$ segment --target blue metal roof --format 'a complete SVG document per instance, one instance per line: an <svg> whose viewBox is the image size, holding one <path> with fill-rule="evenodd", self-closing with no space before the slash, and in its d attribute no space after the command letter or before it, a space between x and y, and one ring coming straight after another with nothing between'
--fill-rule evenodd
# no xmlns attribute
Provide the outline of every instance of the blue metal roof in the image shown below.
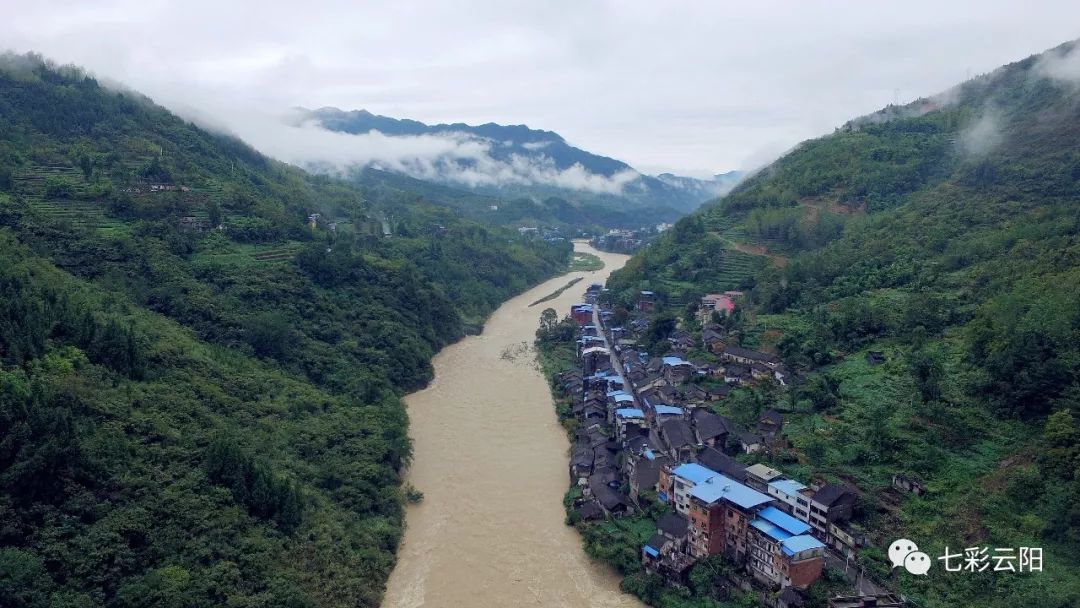
<svg viewBox="0 0 1080 608"><path fill-rule="evenodd" d="M774 506L769 506L758 513L758 517L770 522L784 529L791 535L797 535L804 534L810 530L809 525L785 513Z"/></svg>
<svg viewBox="0 0 1080 608"><path fill-rule="evenodd" d="M818 548L823 548L824 544L812 536L806 534L791 537L780 542L782 550L786 555L791 556L800 552Z"/></svg>
<svg viewBox="0 0 1080 608"><path fill-rule="evenodd" d="M667 405L659 404L654 407L657 415L682 415L683 413L682 408Z"/></svg>
<svg viewBox="0 0 1080 608"><path fill-rule="evenodd" d="M620 408L615 411L616 417L627 418L644 418L644 413L640 409L634 408Z"/></svg>
<svg viewBox="0 0 1080 608"><path fill-rule="evenodd" d="M717 473L702 483L698 483L689 494L707 503L711 503L722 498L744 509L749 509L770 502L769 497L727 477Z"/></svg>
<svg viewBox="0 0 1080 608"><path fill-rule="evenodd" d="M655 460L655 455L652 449L646 449L643 453L645 457L649 460Z"/></svg>
<svg viewBox="0 0 1080 608"><path fill-rule="evenodd" d="M624 392L620 391L613 395L608 395L614 398L615 403L623 403L628 402L632 403L634 400L632 396Z"/></svg>
<svg viewBox="0 0 1080 608"><path fill-rule="evenodd" d="M764 533L776 541L782 541L792 536L792 535L769 521L759 518L755 518L750 525Z"/></svg>
<svg viewBox="0 0 1080 608"><path fill-rule="evenodd" d="M657 549L655 549L648 545L644 545L644 552L651 556L656 557L660 554L659 553Z"/></svg>
<svg viewBox="0 0 1080 608"><path fill-rule="evenodd" d="M654 295L654 292L652 291L644 290L640 292L643 295Z"/></svg>
<svg viewBox="0 0 1080 608"><path fill-rule="evenodd" d="M687 364L685 365L689 365L689 362L684 360L680 357L676 356L666 356L661 359L665 365L673 366Z"/></svg>
<svg viewBox="0 0 1080 608"><path fill-rule="evenodd" d="M673 474L695 484L699 484L704 482L710 478L720 474L696 463L688 463L681 465L673 470Z"/></svg>
<svg viewBox="0 0 1080 608"><path fill-rule="evenodd" d="M795 495L801 490L806 489L806 486L794 480L777 480L769 483L768 485L775 488L788 495Z"/></svg>

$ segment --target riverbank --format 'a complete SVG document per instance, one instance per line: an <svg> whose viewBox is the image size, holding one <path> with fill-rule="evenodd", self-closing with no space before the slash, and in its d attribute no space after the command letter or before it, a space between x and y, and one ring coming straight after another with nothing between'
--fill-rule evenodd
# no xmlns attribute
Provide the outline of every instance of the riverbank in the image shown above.
<svg viewBox="0 0 1080 608"><path fill-rule="evenodd" d="M581 487L568 482L563 502L565 518L579 536L579 542L587 555L619 575L621 588L652 605L677 607L683 605L693 605L688 601L696 599L711 601L708 597L695 597L684 590L671 589L656 577L647 577L641 570L640 549L655 532L658 520L668 511L656 505L629 516L592 521L580 521L575 504L582 495ZM557 415L566 435L571 438L580 425L573 411L573 400L555 385L560 374L579 367L575 340L537 341L536 346L543 373L548 380ZM709 605L719 608L725 605L715 602Z"/></svg>
<svg viewBox="0 0 1080 608"><path fill-rule="evenodd" d="M481 335L466 338L444 349L434 358L435 377L430 386L406 397L414 457L405 480L425 495L422 503L406 507L406 531L382 605L389 608L546 606L630 608L641 604L619 590L618 576L585 556L575 531L565 526L561 499L567 486L566 459L569 443L554 414L549 390L531 349L541 308L528 306L575 278L598 283L626 262L627 256L598 252L579 242L575 248L599 256L606 266L600 271L570 273L550 280L504 303L488 320ZM580 296L571 289L549 302L551 307L565 310Z"/></svg>

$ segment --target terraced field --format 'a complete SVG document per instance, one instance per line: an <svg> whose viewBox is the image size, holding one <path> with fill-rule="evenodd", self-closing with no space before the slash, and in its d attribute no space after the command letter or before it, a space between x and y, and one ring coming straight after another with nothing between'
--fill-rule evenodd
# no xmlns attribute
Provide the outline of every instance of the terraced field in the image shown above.
<svg viewBox="0 0 1080 608"><path fill-rule="evenodd" d="M745 241L747 236L739 218L731 215L711 215L706 218L706 224L709 231L714 233L724 239L735 241Z"/></svg>
<svg viewBox="0 0 1080 608"><path fill-rule="evenodd" d="M718 280L732 286L731 288L736 288L753 275L758 272L762 264L760 257L738 250L730 249L726 251L717 274Z"/></svg>
<svg viewBox="0 0 1080 608"><path fill-rule="evenodd" d="M45 197L47 187L50 181L61 181L71 185L74 197L84 193L87 186L83 173L75 167L63 166L44 166L38 165L13 173L12 180L15 192L33 197Z"/></svg>
<svg viewBox="0 0 1080 608"><path fill-rule="evenodd" d="M285 244L265 245L233 245L226 251L198 253L197 259L201 261L242 265L257 265L286 262L291 261L300 250L303 245L298 242L290 242Z"/></svg>
<svg viewBox="0 0 1080 608"><path fill-rule="evenodd" d="M96 202L65 200L31 200L30 205L32 209L48 219L66 222L75 227L113 231L122 229L124 222L118 219L107 217L105 203Z"/></svg>
<svg viewBox="0 0 1080 608"><path fill-rule="evenodd" d="M289 244L289 245L263 250L249 255L252 259L259 262L270 262L287 261L292 259L300 249L300 244Z"/></svg>
<svg viewBox="0 0 1080 608"><path fill-rule="evenodd" d="M745 286L747 280L756 274L767 261L765 257L750 254L734 249L727 249L706 268L677 270L671 276L687 277L681 280L661 279L654 284L654 288L664 292L670 305L683 306L696 300L701 294L703 288L707 291L737 290Z"/></svg>

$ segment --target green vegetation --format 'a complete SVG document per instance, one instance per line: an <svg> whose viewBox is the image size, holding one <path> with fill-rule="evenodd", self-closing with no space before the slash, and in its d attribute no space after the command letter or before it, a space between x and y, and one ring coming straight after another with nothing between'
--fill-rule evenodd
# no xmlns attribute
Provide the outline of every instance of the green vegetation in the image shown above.
<svg viewBox="0 0 1080 608"><path fill-rule="evenodd" d="M604 268L604 262L596 255L584 252L574 252L570 267L570 272L583 271L596 271Z"/></svg>
<svg viewBox="0 0 1080 608"><path fill-rule="evenodd" d="M0 459L0 597L23 606L377 606L401 536L403 500L420 500L417 490L401 487L400 471L411 455L401 394L430 380L432 353L481 323L499 302L566 268L571 248L464 220L454 210L384 184L353 186L274 162L234 139L205 132L131 92L109 91L75 69L50 66L36 57L4 56L0 62Z"/></svg>
<svg viewBox="0 0 1080 608"><path fill-rule="evenodd" d="M851 122L832 135L805 143L702 211L683 220L613 276L609 286L625 305L639 288L656 290L675 313L704 293L735 288L747 290L751 306L737 329L752 342L766 341L807 377L790 392L756 396L750 408L775 407L789 412L787 433L795 447L773 460L786 471L803 477L853 481L862 493L857 516L871 535L861 559L885 578L890 574L883 550L894 537L908 537L933 556L965 547L1044 547L1046 571L1040 574L931 572L929 577L895 576L897 586L919 606L1070 606L1080 603L1080 520L1075 421L1080 406L1080 298L1080 97L1074 84L1045 77L1035 56L965 83L946 98L923 100ZM929 492L920 498L889 488L894 472L923 478ZM758 257L746 273L732 274L729 262L737 251ZM871 366L864 357L869 350L885 352L887 363ZM1054 52L1075 52L1071 43ZM994 137L982 137L991 124Z"/></svg>
<svg viewBox="0 0 1080 608"><path fill-rule="evenodd" d="M540 325L536 333L535 345L540 369L548 380L552 393L558 418L571 440L579 424L572 411L573 402L558 387L557 376L562 373L577 368L577 345L578 325L568 317L560 319L556 310L551 307L543 310L540 316Z"/></svg>
<svg viewBox="0 0 1080 608"><path fill-rule="evenodd" d="M564 292L572 287L582 280L582 277L576 277L555 291L529 304L529 308L545 302L550 301L561 296Z"/></svg>

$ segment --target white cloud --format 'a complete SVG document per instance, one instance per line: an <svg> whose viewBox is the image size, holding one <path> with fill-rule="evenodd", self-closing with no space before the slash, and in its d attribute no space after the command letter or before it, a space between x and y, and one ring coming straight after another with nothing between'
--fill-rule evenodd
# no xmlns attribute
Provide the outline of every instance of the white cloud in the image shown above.
<svg viewBox="0 0 1080 608"><path fill-rule="evenodd" d="M279 115L246 112L225 118L234 133L265 153L290 163L312 167L333 167L342 173L354 168L369 166L407 174L416 178L451 182L471 187L517 185L544 185L599 193L618 194L641 175L634 171L624 171L608 177L590 172L579 164L560 170L547 156L533 157L513 154L505 161L491 156L492 140L461 132L446 132L413 136L392 136L374 130L358 135L327 130L310 120L298 122L292 114ZM185 117L198 122L201 115Z"/></svg>
<svg viewBox="0 0 1080 608"><path fill-rule="evenodd" d="M239 110L220 120L239 133L235 116L296 106L359 109L432 123L483 123L522 124L556 131L574 145L656 171L709 175L736 168L761 149L784 149L891 103L897 88L902 102L946 89L963 79L1054 46L1076 35L1080 4L1069 0L970 0L891 3L847 1L688 3L675 12L660 3L633 0L614 2L493 3L475 0L446 3L362 0L313 0L301 6L279 0L184 0L41 0L11 4L0 23L0 43L22 53L31 49L125 83L174 109L185 105L216 117L223 104ZM1050 73L1069 75L1070 56ZM429 141L399 145L434 146Z"/></svg>
<svg viewBox="0 0 1080 608"><path fill-rule="evenodd" d="M542 149L549 146L555 142L551 140L544 141L534 142L528 142L521 145L526 149L533 151Z"/></svg>
<svg viewBox="0 0 1080 608"><path fill-rule="evenodd" d="M1080 82L1080 45L1075 45L1067 50L1057 50L1041 57L1035 67L1036 71L1042 75L1057 80L1076 84Z"/></svg>
<svg viewBox="0 0 1080 608"><path fill-rule="evenodd" d="M978 157L986 155L999 145L1003 138L997 111L989 107L976 119L963 129L958 138L958 142L962 150L969 155Z"/></svg>

